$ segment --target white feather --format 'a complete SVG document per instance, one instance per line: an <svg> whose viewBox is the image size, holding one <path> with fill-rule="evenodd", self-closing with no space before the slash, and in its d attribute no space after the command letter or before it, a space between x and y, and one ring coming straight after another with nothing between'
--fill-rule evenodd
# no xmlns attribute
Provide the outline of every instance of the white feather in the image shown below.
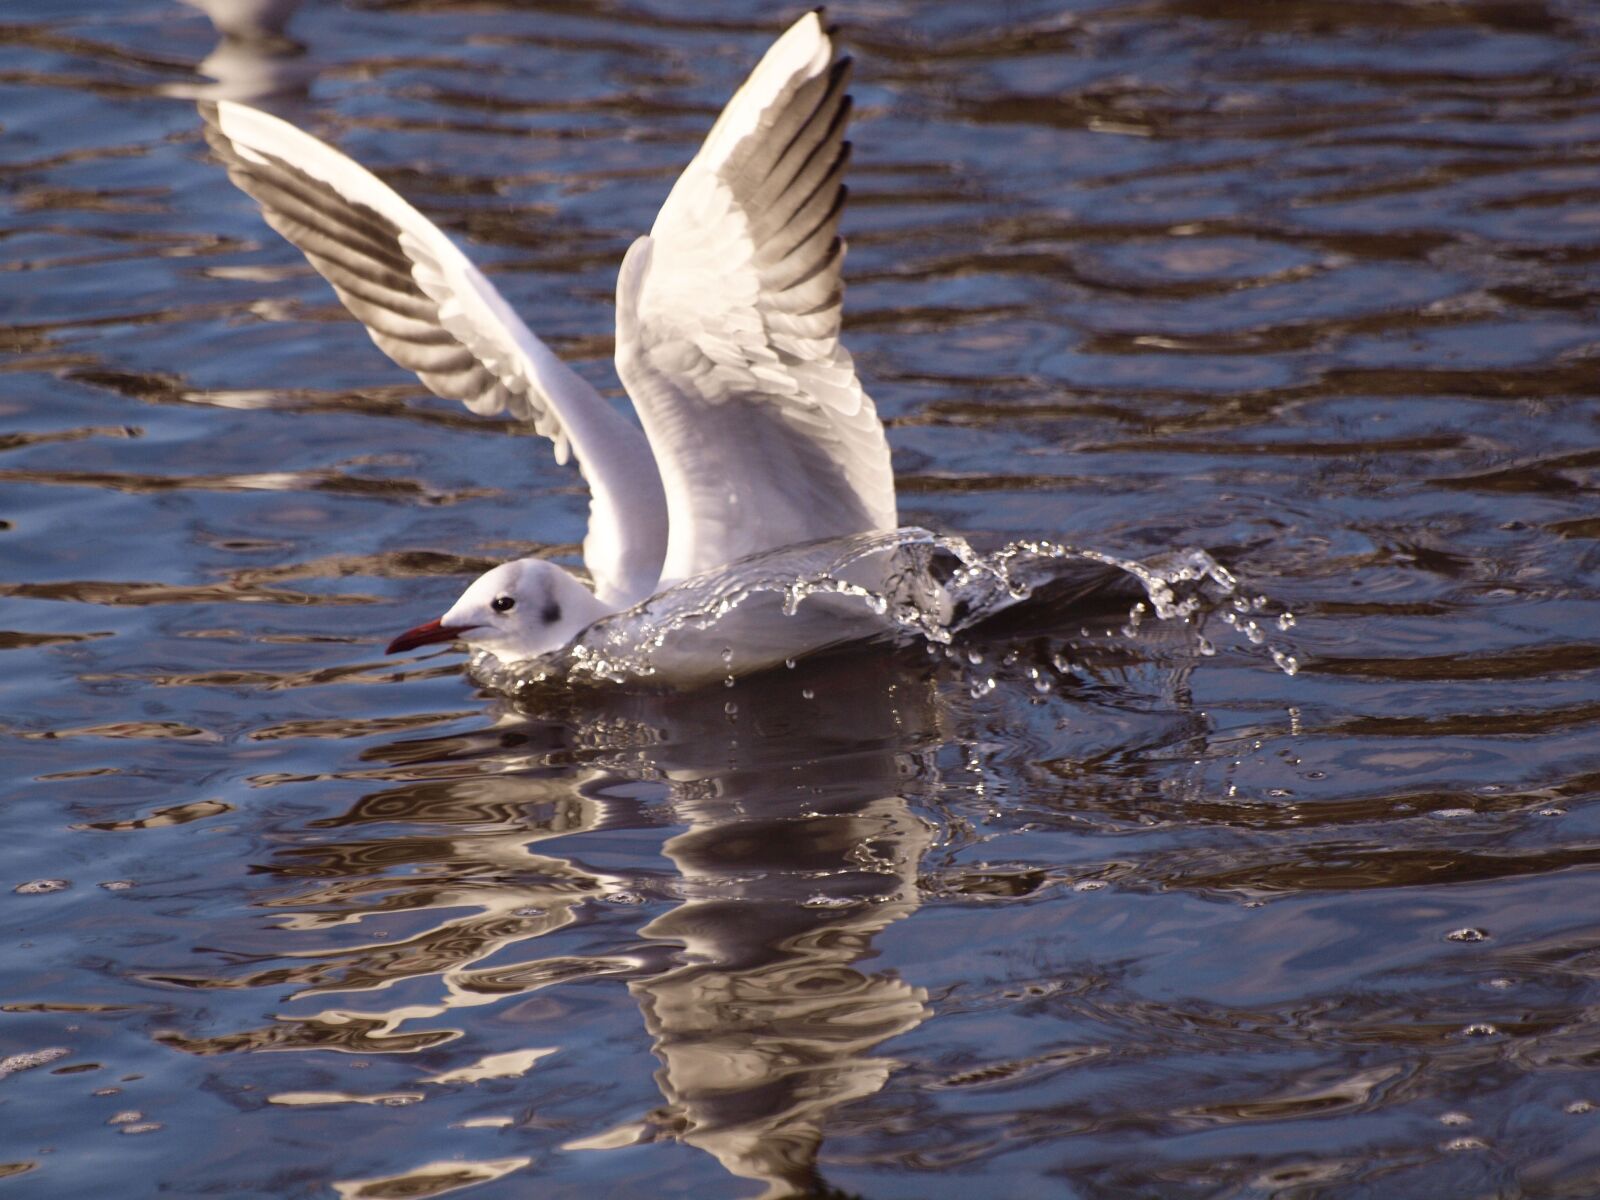
<svg viewBox="0 0 1600 1200"><path fill-rule="evenodd" d="M646 427L666 488L670 530L662 583L678 581L741 557L793 543L894 527L897 518L888 448L875 408L857 381L849 354L838 342L839 258L822 256L802 285L835 298L815 314L809 302L792 299L793 273L772 262L807 236L809 199L740 175L745 163L783 150L759 144L775 127L793 123L796 91L834 70L832 45L816 13L810 13L779 39L736 93L666 200L649 236L634 243L618 282L617 367ZM764 190L800 211L792 223L758 234L763 212L752 203ZM833 108L823 107L805 130L820 143L812 159L838 150L838 132L816 127L836 123ZM805 188L809 181L802 173L791 187Z"/></svg>
<svg viewBox="0 0 1600 1200"><path fill-rule="evenodd" d="M212 141L237 183L260 203L270 223L303 250L384 350L435 390L481 413L511 411L554 441L558 459L571 447L593 493L585 557L603 605L622 608L671 583L765 550L896 526L894 484L884 430L840 340L842 244L837 236L845 155L846 73L816 12L801 18L774 44L728 104L665 201L649 236L637 239L623 261L617 289L617 369L645 427L643 436L528 330L496 290L448 237L380 180L338 151L276 118L235 102L206 106ZM506 576L507 586L549 574L529 568Z"/></svg>
<svg viewBox="0 0 1600 1200"><path fill-rule="evenodd" d="M247 190L295 173L325 186L350 206L350 214L326 213L330 222L371 212L398 231L393 248L410 262L410 280L435 307L437 324L471 354L499 386L475 389L434 387L482 415L510 409L553 441L558 461L564 462L573 448L591 489L591 518L585 545L586 561L601 597L620 606L638 601L653 592L665 544L664 505L652 455L642 436L526 327L500 294L443 232L369 171L335 149L275 117L237 102L221 101L214 108L213 127L242 165L235 165L235 178ZM375 341L389 352L378 328L368 325ZM268 199L261 201L269 216L281 215ZM359 257L365 246L359 243L347 251Z"/></svg>

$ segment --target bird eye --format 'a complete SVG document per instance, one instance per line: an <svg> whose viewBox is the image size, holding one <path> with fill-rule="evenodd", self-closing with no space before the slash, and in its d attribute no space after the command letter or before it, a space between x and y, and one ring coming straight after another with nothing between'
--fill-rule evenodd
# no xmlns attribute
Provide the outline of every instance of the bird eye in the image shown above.
<svg viewBox="0 0 1600 1200"><path fill-rule="evenodd" d="M494 599L491 604L492 609L497 613L504 613L509 611L515 607L515 598L508 595L502 595Z"/></svg>

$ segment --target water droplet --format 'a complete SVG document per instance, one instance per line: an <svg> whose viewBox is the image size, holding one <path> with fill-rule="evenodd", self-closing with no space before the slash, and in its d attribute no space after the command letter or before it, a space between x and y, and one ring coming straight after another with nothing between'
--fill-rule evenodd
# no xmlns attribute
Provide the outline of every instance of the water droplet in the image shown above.
<svg viewBox="0 0 1600 1200"><path fill-rule="evenodd" d="M23 883L14 888L15 893L21 895L37 895L48 894L65 890L71 887L70 881L63 879L42 879Z"/></svg>
<svg viewBox="0 0 1600 1200"><path fill-rule="evenodd" d="M1578 1115L1585 1114L1594 1111L1595 1106L1591 1101L1584 1099L1577 1099L1567 1104L1564 1111L1569 1114Z"/></svg>
<svg viewBox="0 0 1600 1200"><path fill-rule="evenodd" d="M118 1125L129 1124L141 1121L143 1117L142 1111L134 1110L125 1110L115 1114L105 1122L109 1125Z"/></svg>
<svg viewBox="0 0 1600 1200"><path fill-rule="evenodd" d="M1500 1031L1493 1024L1485 1022L1476 1022L1463 1027L1462 1034L1469 1037L1488 1037L1497 1035Z"/></svg>
<svg viewBox="0 0 1600 1200"><path fill-rule="evenodd" d="M1039 677L1034 680L1033 687L1035 691L1040 694L1047 694L1051 692L1052 688L1050 680L1045 677Z"/></svg>
<svg viewBox="0 0 1600 1200"><path fill-rule="evenodd" d="M130 889L136 886L135 882L131 880L109 880L97 884L101 888L110 891L118 891Z"/></svg>
<svg viewBox="0 0 1600 1200"><path fill-rule="evenodd" d="M1073 885L1074 890L1080 892L1087 892L1101 890L1106 887L1106 883L1101 880L1091 880L1080 880Z"/></svg>
<svg viewBox="0 0 1600 1200"><path fill-rule="evenodd" d="M1442 1114L1439 1118L1440 1123L1447 1126L1457 1127L1471 1124L1472 1119L1467 1113L1455 1111Z"/></svg>
<svg viewBox="0 0 1600 1200"><path fill-rule="evenodd" d="M608 894L602 898L605 902L618 905L626 905L630 906L643 904L645 900L644 896L636 892L625 890L620 890Z"/></svg>
<svg viewBox="0 0 1600 1200"><path fill-rule="evenodd" d="M787 669L792 670L796 669L797 664L795 658L786 658L784 664Z"/></svg>
<svg viewBox="0 0 1600 1200"><path fill-rule="evenodd" d="M1446 940L1466 943L1486 941L1490 936L1487 931L1479 928L1467 927L1450 932L1446 936Z"/></svg>
<svg viewBox="0 0 1600 1200"><path fill-rule="evenodd" d="M1470 1135L1449 1139L1442 1145L1441 1149L1452 1152L1479 1150L1487 1149L1487 1143L1481 1138Z"/></svg>
<svg viewBox="0 0 1600 1200"><path fill-rule="evenodd" d="M0 1060L0 1081L15 1073L44 1066L68 1055L70 1051L63 1047L51 1047L41 1050L10 1055ZM69 1025L68 1030L77 1028Z"/></svg>
<svg viewBox="0 0 1600 1200"><path fill-rule="evenodd" d="M807 700L815 700L815 694L814 689L807 687L802 689L801 696Z"/></svg>
<svg viewBox="0 0 1600 1200"><path fill-rule="evenodd" d="M724 711L726 715L732 716L738 713L738 706L736 702L732 701L727 701L724 706Z"/></svg>

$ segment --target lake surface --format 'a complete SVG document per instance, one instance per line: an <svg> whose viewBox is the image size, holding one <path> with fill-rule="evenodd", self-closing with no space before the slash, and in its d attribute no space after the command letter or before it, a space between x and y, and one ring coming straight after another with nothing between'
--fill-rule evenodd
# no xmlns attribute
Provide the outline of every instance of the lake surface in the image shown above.
<svg viewBox="0 0 1600 1200"><path fill-rule="evenodd" d="M890 428L904 520L991 546L1037 537L1144 559L1195 546L1230 564L1244 590L1205 627L1053 628L978 647L851 654L688 696L552 694L518 706L472 685L458 653L386 659L387 638L442 611L474 572L518 553L576 554L586 497L532 433L438 402L385 359L205 153L194 98L251 94L369 163L469 248L536 331L609 393L614 271L720 107L793 11L758 4L308 3L288 28L303 50L224 45L203 13L162 0L0 3L0 1010L0 1196L509 1197L1581 1197L1600 1188L1600 8L1580 0L839 3L830 11L857 63L845 337Z"/></svg>

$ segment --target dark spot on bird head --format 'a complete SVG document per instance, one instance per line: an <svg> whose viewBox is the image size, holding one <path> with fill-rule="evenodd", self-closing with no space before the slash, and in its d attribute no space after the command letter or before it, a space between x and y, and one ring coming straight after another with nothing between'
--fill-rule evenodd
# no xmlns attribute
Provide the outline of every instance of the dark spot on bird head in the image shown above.
<svg viewBox="0 0 1600 1200"><path fill-rule="evenodd" d="M547 624L553 624L561 619L562 611L558 602L551 600L546 603L541 613L542 620Z"/></svg>

